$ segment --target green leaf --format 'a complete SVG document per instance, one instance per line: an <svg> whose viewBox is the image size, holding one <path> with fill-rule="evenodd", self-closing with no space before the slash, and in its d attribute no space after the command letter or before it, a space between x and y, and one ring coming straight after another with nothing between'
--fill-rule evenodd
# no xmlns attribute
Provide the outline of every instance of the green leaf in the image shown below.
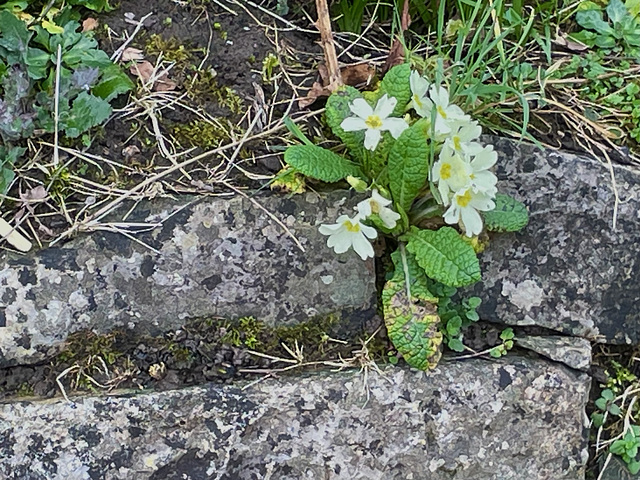
<svg viewBox="0 0 640 480"><path fill-rule="evenodd" d="M411 297L427 302L437 303L438 299L430 290L428 286L429 282L424 271L418 264L414 255L404 249L399 249L391 254L391 258L395 268L393 277L389 281L397 285L397 289L404 288L406 291L406 281L408 280ZM404 259L403 256L403 250L404 250Z"/></svg>
<svg viewBox="0 0 640 480"><path fill-rule="evenodd" d="M595 39L595 40L594 44L599 47L605 49L610 49L615 47L617 43L615 38L611 36L607 35L598 35Z"/></svg>
<svg viewBox="0 0 640 480"><path fill-rule="evenodd" d="M481 212L484 218L485 226L488 231L510 232L519 231L527 225L529 217L526 206L521 202L506 194L498 193L495 200L496 206L494 210L486 212Z"/></svg>
<svg viewBox="0 0 640 480"><path fill-rule="evenodd" d="M607 400L603 398L598 398L595 402L595 406L599 409L603 411L606 411L607 407Z"/></svg>
<svg viewBox="0 0 640 480"><path fill-rule="evenodd" d="M342 157L330 151L315 145L297 145L287 148L284 157L285 162L293 167L300 172L309 177L330 183L339 181L349 176L362 176L362 173L357 165Z"/></svg>
<svg viewBox="0 0 640 480"><path fill-rule="evenodd" d="M582 31L569 34L569 38L584 44L592 48L595 44L595 40L598 35L594 32L586 30L582 30Z"/></svg>
<svg viewBox="0 0 640 480"><path fill-rule="evenodd" d="M576 22L583 27L597 32L603 35L613 35L614 31L612 27L608 23L604 21L602 12L598 10L592 9L593 10L580 11L576 13Z"/></svg>
<svg viewBox="0 0 640 480"><path fill-rule="evenodd" d="M406 288L400 288L396 282L391 280L386 283L382 293L383 311L389 337L395 347L409 365L422 370L427 370L435 367L441 355L440 349L443 337L439 329L439 320L436 305L428 302L415 302L412 298L408 298Z"/></svg>
<svg viewBox="0 0 640 480"><path fill-rule="evenodd" d="M111 113L112 109L108 102L100 98L94 96L86 92L81 92L73 102L72 108L61 117L61 127L69 138L75 138L95 126L99 125L107 119Z"/></svg>
<svg viewBox="0 0 640 480"><path fill-rule="evenodd" d="M470 310L466 312L465 311L465 315L468 320L475 322L479 320L479 314L474 310Z"/></svg>
<svg viewBox="0 0 640 480"><path fill-rule="evenodd" d="M9 64L20 63L24 60L27 51L27 47L32 34L27 29L26 23L19 19L10 12L3 9L0 13L0 47L4 47L8 52L14 54L6 56Z"/></svg>
<svg viewBox="0 0 640 480"><path fill-rule="evenodd" d="M596 428L602 426L604 423L604 414L595 412L591 416L593 423L593 424Z"/></svg>
<svg viewBox="0 0 640 480"><path fill-rule="evenodd" d="M601 397L609 401L614 399L615 397L615 395L611 389L606 389L601 392Z"/></svg>
<svg viewBox="0 0 640 480"><path fill-rule="evenodd" d="M515 336L512 328L507 328L502 331L499 338L505 341L512 340Z"/></svg>
<svg viewBox="0 0 640 480"><path fill-rule="evenodd" d="M618 455L622 455L626 450L626 442L623 440L617 440L611 444L610 449L611 453L617 454Z"/></svg>
<svg viewBox="0 0 640 480"><path fill-rule="evenodd" d="M395 66L388 71L381 82L380 86L379 97L386 93L390 97L395 97L397 101L397 105L392 113L393 116L402 116L406 109L408 103L410 102L412 94L410 86L410 81L411 67L409 63Z"/></svg>
<svg viewBox="0 0 640 480"><path fill-rule="evenodd" d="M396 141L389 152L388 165L389 185L394 202L402 208L405 212L409 211L415 198L427 181L429 170L429 150L428 140L423 122L418 122L411 127L406 129Z"/></svg>
<svg viewBox="0 0 640 480"><path fill-rule="evenodd" d="M108 0L71 0L67 2L72 5L79 5L97 12L109 12L115 8L108 4Z"/></svg>
<svg viewBox="0 0 640 480"><path fill-rule="evenodd" d="M498 346L492 348L489 352L490 356L494 358L499 358L507 353L502 345L498 345Z"/></svg>
<svg viewBox="0 0 640 480"><path fill-rule="evenodd" d="M429 277L437 281L453 287L459 287L469 285L481 279L479 262L472 246L463 240L458 232L450 227L443 227L436 231L430 230L420 230L413 226L411 230L406 236L408 240L407 250L414 254L418 263Z"/></svg>
<svg viewBox="0 0 640 480"><path fill-rule="evenodd" d="M629 14L625 6L621 0L611 0L606 8L607 14L609 18L614 24L619 23Z"/></svg>
<svg viewBox="0 0 640 480"><path fill-rule="evenodd" d="M449 340L447 344L450 349L456 352L462 352L465 350L464 345L460 339L458 338L453 338Z"/></svg>
<svg viewBox="0 0 640 480"><path fill-rule="evenodd" d="M471 298L468 298L466 304L467 302L468 307L472 309L476 309L479 307L482 302L481 298L477 297L470 297Z"/></svg>
<svg viewBox="0 0 640 480"><path fill-rule="evenodd" d="M364 147L365 131L349 132L345 132L340 126L343 120L348 117L353 115L349 107L352 101L357 98L362 98L361 92L352 87L347 86L334 92L327 101L325 113L326 120L333 133L342 140L349 150L350 154L359 161L363 161L366 155L366 151Z"/></svg>
<svg viewBox="0 0 640 480"><path fill-rule="evenodd" d="M102 75L100 81L96 86L92 88L92 93L97 96L107 101L110 101L119 95L127 92L134 88L134 84L125 72L123 72L117 65L113 64L112 65L101 70Z"/></svg>
<svg viewBox="0 0 640 480"><path fill-rule="evenodd" d="M457 336L460 332L460 331L462 324L462 320L459 316L455 316L447 322L446 329L448 335L451 336Z"/></svg>
<svg viewBox="0 0 640 480"><path fill-rule="evenodd" d="M632 17L637 17L640 13L640 0L626 0L625 5L625 6L629 12Z"/></svg>
<svg viewBox="0 0 640 480"><path fill-rule="evenodd" d="M0 195L5 195L9 187L15 176L13 169L13 167L19 158L23 155L26 150L25 148L15 147L10 148L0 145Z"/></svg>

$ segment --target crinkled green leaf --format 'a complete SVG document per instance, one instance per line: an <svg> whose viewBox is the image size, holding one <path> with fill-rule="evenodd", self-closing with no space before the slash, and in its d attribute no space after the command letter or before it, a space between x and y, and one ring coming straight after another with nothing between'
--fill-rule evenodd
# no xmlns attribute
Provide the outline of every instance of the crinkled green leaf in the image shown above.
<svg viewBox="0 0 640 480"><path fill-rule="evenodd" d="M382 293L382 299L385 322L388 331L388 335L395 347L409 365L422 370L434 368L441 355L442 334L439 330L439 324L440 320L437 314L436 298L426 289L426 277L410 254L406 254L404 263L400 250L391 255L396 267L393 277L386 283ZM407 276L411 287L411 299L407 295Z"/></svg>
<svg viewBox="0 0 640 480"><path fill-rule="evenodd" d="M437 281L450 286L459 287L472 284L481 279L479 262L473 247L463 240L455 229L448 227L443 227L438 230L421 230L413 226L411 230L406 236L408 241L407 250L415 256L418 264L424 269L427 276Z"/></svg>
<svg viewBox="0 0 640 480"><path fill-rule="evenodd" d="M134 84L125 72L123 72L117 65L114 64L102 70L102 75L98 84L92 88L92 93L97 96L107 101L109 101L121 94L125 93L133 89Z"/></svg>
<svg viewBox="0 0 640 480"><path fill-rule="evenodd" d="M390 97L396 98L397 104L392 114L394 116L402 116L406 109L408 103L410 102L412 94L410 86L410 81L411 67L409 63L394 66L386 73L380 85L379 97L386 93Z"/></svg>
<svg viewBox="0 0 640 480"><path fill-rule="evenodd" d="M519 231L527 225L529 216L526 206L521 202L506 194L498 193L495 199L496 209L486 212L482 212L484 219L486 229L491 231L506 232L512 232Z"/></svg>
<svg viewBox="0 0 640 480"><path fill-rule="evenodd" d="M22 63L26 55L28 43L32 34L28 31L25 23L10 12L6 10L0 10L0 47L6 49L6 56L9 64Z"/></svg>
<svg viewBox="0 0 640 480"><path fill-rule="evenodd" d="M358 166L343 157L321 147L314 145L296 145L288 148L285 152L284 158L285 162L293 167L298 171L309 177L330 183L339 181L349 176L363 176Z"/></svg>
<svg viewBox="0 0 640 480"><path fill-rule="evenodd" d="M108 118L112 110L108 102L86 92L81 92L73 102L71 109L60 118L61 127L69 138L75 138L93 127L101 124Z"/></svg>
<svg viewBox="0 0 640 480"><path fill-rule="evenodd" d="M629 12L632 17L637 17L640 13L640 0L626 0L625 5L625 6Z"/></svg>
<svg viewBox="0 0 640 480"><path fill-rule="evenodd" d="M400 288L406 288L406 281L408 277L411 297L427 302L438 303L438 297L433 294L429 289L428 284L429 282L424 271L418 264L413 254L405 250L404 255L404 259L401 250L397 250L390 255L395 267L394 274L390 281L394 282Z"/></svg>
<svg viewBox="0 0 640 480"><path fill-rule="evenodd" d="M613 35L614 30L607 22L603 20L603 16L602 11L593 9L589 10L576 12L576 20L579 25L583 27L597 32L604 35Z"/></svg>
<svg viewBox="0 0 640 480"><path fill-rule="evenodd" d="M621 0L611 0L606 8L606 11L609 18L614 24L619 23L629 14L624 4Z"/></svg>
<svg viewBox="0 0 640 480"><path fill-rule="evenodd" d="M597 35L595 39L594 44L599 47L605 49L610 49L615 48L615 47L617 43L615 38L611 36L605 35Z"/></svg>
<svg viewBox="0 0 640 480"><path fill-rule="evenodd" d="M353 87L346 86L332 93L327 101L325 113L326 120L333 133L342 140L349 150L350 154L357 160L362 161L365 157L367 153L364 147L365 131L345 132L340 126L343 120L348 117L353 116L349 106L354 99L362 97L361 93Z"/></svg>
<svg viewBox="0 0 640 480"><path fill-rule="evenodd" d="M422 122L418 122L411 127L406 129L396 141L389 152L388 163L389 186L395 203L401 206L404 211L408 212L415 198L428 179L428 168L429 148L427 136Z"/></svg>

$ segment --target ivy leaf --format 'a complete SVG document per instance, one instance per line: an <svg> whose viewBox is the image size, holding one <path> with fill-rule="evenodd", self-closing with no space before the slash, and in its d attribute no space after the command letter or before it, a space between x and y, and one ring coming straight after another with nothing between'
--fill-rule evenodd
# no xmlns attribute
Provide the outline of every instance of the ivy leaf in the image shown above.
<svg viewBox="0 0 640 480"><path fill-rule="evenodd" d="M523 203L508 195L497 192L495 200L496 209L486 212L482 212L484 219L486 229L490 231L507 232L512 232L519 231L527 225L529 219L529 215L526 207Z"/></svg>
<svg viewBox="0 0 640 480"><path fill-rule="evenodd" d="M387 72L380 84L380 97L385 93L390 97L395 97L397 100L397 104L392 114L394 116L400 116L404 114L407 104L410 102L412 94L410 86L410 81L411 67L409 63L394 66Z"/></svg>
<svg viewBox="0 0 640 480"><path fill-rule="evenodd" d="M285 152L284 158L285 162L293 167L298 171L309 177L329 183L336 182L350 176L362 176L362 173L357 165L342 157L330 151L315 145L296 145L288 148Z"/></svg>
<svg viewBox="0 0 640 480"><path fill-rule="evenodd" d="M111 113L112 109L108 102L102 99L85 92L81 92L73 102L72 108L61 117L61 126L64 130L66 135L71 138L75 138L95 126L99 125L107 119Z"/></svg>
<svg viewBox="0 0 640 480"><path fill-rule="evenodd" d="M457 287L469 285L480 280L480 268L478 259L472 246L463 240L455 229L448 227L443 227L438 230L421 230L413 226L411 230L405 237L408 241L407 248L409 252L414 254L419 265L424 269L427 276L437 281L450 286Z"/></svg>
<svg viewBox="0 0 640 480"><path fill-rule="evenodd" d="M389 152L388 163L389 186L394 200L405 212L409 211L415 198L427 181L428 175L428 169L429 145L423 122L418 122L411 127L405 130L396 141Z"/></svg>
<svg viewBox="0 0 640 480"><path fill-rule="evenodd" d="M439 329L440 320L437 314L437 307L435 303L419 300L416 303L413 290L410 299L407 295L406 283L404 269L399 252L394 252L395 260L401 262L396 267L394 277L385 284L382 294L383 311L389 337L395 347L409 365L422 370L431 369L435 367L441 355L440 349L443 337ZM415 292L419 294L419 289L415 288Z"/></svg>
<svg viewBox="0 0 640 480"><path fill-rule="evenodd" d="M329 126L334 134L341 139L346 146L353 157L360 161L364 160L366 153L364 146L365 131L348 132L344 131L340 126L343 120L348 117L353 115L349 107L352 101L357 98L362 98L361 92L352 87L346 86L332 93L327 101L325 113L325 117Z"/></svg>

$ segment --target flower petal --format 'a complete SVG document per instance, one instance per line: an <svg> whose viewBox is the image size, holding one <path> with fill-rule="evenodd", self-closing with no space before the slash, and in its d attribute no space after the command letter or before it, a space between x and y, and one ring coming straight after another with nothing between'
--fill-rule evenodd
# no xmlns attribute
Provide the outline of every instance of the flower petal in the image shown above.
<svg viewBox="0 0 640 480"><path fill-rule="evenodd" d="M407 122L401 118L386 118L383 123L381 130L388 130L396 140L408 126Z"/></svg>
<svg viewBox="0 0 640 480"><path fill-rule="evenodd" d="M358 117L346 117L342 122L340 126L343 130L347 132L358 131L363 130L368 128L368 127L364 120Z"/></svg>
<svg viewBox="0 0 640 480"><path fill-rule="evenodd" d="M451 204L451 205L445 213L444 215L444 219L446 223L451 225L456 224L458 223L460 214L458 206L454 203Z"/></svg>
<svg viewBox="0 0 640 480"><path fill-rule="evenodd" d="M497 161L498 157L497 152L494 151L492 146L487 146L475 155L475 158L470 162L475 172L476 171L486 170L494 166Z"/></svg>
<svg viewBox="0 0 640 480"><path fill-rule="evenodd" d="M380 211L379 215L384 224L387 228L391 229L395 228L397 222L402 216L396 212L395 212L388 208L384 208Z"/></svg>
<svg viewBox="0 0 640 480"><path fill-rule="evenodd" d="M375 228L365 225L361 225L361 232L367 237L371 239L375 239L377 236L377 231Z"/></svg>
<svg viewBox="0 0 640 480"><path fill-rule="evenodd" d="M420 75L417 71L413 70L410 76L410 84L411 90L413 94L419 97L425 97L430 85L427 79Z"/></svg>
<svg viewBox="0 0 640 480"><path fill-rule="evenodd" d="M360 256L363 261L370 257L374 257L374 251L373 247L369 241L362 235L358 235L353 238L353 247L355 252Z"/></svg>
<svg viewBox="0 0 640 480"><path fill-rule="evenodd" d="M365 148L371 151L375 150L380 140L381 136L381 131L378 129L367 129L365 133L365 137L364 144Z"/></svg>
<svg viewBox="0 0 640 480"><path fill-rule="evenodd" d="M373 108L369 105L365 99L361 98L355 98L349 106L352 113L364 120L373 114Z"/></svg>
<svg viewBox="0 0 640 480"><path fill-rule="evenodd" d="M339 254L344 253L352 246L352 239L354 234L345 230L345 231L339 233L330 237L329 238L327 243L329 247L333 247L335 252Z"/></svg>
<svg viewBox="0 0 640 480"><path fill-rule="evenodd" d="M379 194L378 190L374 188L372 191L371 201L372 200L376 202L383 207L385 207L391 204L392 202L391 200L387 199L381 195Z"/></svg>
<svg viewBox="0 0 640 480"><path fill-rule="evenodd" d="M392 113L395 108L397 104L397 99L394 97L389 97L385 93L378 101L375 109L374 114L379 116L383 121Z"/></svg>
<svg viewBox="0 0 640 480"><path fill-rule="evenodd" d="M357 210L360 218L365 219L370 216L372 212L371 203L371 199L365 199L358 203L356 207Z"/></svg>
<svg viewBox="0 0 640 480"><path fill-rule="evenodd" d="M462 208L460 214L461 212L461 220L464 227L466 236L470 237L481 233L483 226L482 219L479 213L473 208Z"/></svg>

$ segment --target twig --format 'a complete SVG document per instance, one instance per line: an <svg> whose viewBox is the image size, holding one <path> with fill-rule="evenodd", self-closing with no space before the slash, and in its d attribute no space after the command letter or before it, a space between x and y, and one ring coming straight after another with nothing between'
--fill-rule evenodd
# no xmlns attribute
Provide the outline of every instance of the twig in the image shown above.
<svg viewBox="0 0 640 480"><path fill-rule="evenodd" d="M53 163L54 167L57 167L59 163L59 109L60 85L61 61L61 45L58 45L57 52L56 67L55 82L54 105L54 135L53 158Z"/></svg>
<svg viewBox="0 0 640 480"><path fill-rule="evenodd" d="M332 33L331 24L327 0L316 0L316 6L318 18L316 25L320 33L322 46L329 77L329 81L327 88L332 92L344 84L342 80Z"/></svg>
<svg viewBox="0 0 640 480"><path fill-rule="evenodd" d="M133 32L129 37L114 53L111 57L111 61L115 63L119 60L122 55L124 51L132 41L140 30L144 25L144 21L152 15L153 15L153 12L150 12L139 20Z"/></svg>

